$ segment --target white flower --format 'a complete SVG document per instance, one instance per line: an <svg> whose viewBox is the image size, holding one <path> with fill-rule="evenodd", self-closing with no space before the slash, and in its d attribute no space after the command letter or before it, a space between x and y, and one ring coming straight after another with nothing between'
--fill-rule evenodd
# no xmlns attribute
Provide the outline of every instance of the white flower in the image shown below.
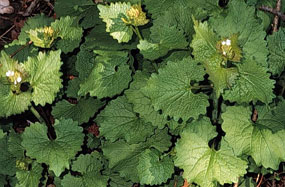
<svg viewBox="0 0 285 187"><path fill-rule="evenodd" d="M14 76L15 72L14 74L14 71L8 70L6 73L6 75L7 77Z"/></svg>
<svg viewBox="0 0 285 187"><path fill-rule="evenodd" d="M14 82L15 86L17 83L16 79Z"/></svg>
<svg viewBox="0 0 285 187"><path fill-rule="evenodd" d="M226 41L222 41L222 45L226 45Z"/></svg>
<svg viewBox="0 0 285 187"><path fill-rule="evenodd" d="M226 55L226 53L227 52L223 51L223 55Z"/></svg>
<svg viewBox="0 0 285 187"><path fill-rule="evenodd" d="M229 46L231 45L231 40L227 39L225 42L226 45Z"/></svg>
<svg viewBox="0 0 285 187"><path fill-rule="evenodd" d="M22 78L21 77L17 77L17 81L19 84L22 80Z"/></svg>

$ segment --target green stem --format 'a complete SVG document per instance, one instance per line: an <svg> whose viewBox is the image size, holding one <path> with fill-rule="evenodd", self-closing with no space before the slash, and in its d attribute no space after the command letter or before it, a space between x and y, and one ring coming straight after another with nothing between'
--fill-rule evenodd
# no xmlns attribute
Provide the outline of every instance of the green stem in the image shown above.
<svg viewBox="0 0 285 187"><path fill-rule="evenodd" d="M137 26L131 26L132 29L134 33L138 36L139 40L143 40L143 38Z"/></svg>
<svg viewBox="0 0 285 187"><path fill-rule="evenodd" d="M38 120L40 123L45 123L44 119L42 118L36 109L32 106L31 106L30 110Z"/></svg>

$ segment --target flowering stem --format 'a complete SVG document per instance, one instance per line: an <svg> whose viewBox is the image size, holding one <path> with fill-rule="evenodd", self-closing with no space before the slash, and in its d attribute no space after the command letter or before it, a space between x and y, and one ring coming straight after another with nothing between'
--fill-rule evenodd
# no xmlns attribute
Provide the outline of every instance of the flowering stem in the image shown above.
<svg viewBox="0 0 285 187"><path fill-rule="evenodd" d="M30 110L38 120L40 123L45 123L45 122L36 109L32 106L31 106Z"/></svg>
<svg viewBox="0 0 285 187"><path fill-rule="evenodd" d="M137 26L131 26L132 29L134 33L138 36L139 40L143 40L143 38Z"/></svg>

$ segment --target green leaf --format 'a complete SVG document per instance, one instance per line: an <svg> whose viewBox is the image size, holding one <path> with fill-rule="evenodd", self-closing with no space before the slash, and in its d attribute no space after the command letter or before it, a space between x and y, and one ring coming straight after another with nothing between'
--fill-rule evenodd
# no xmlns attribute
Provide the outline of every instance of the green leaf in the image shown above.
<svg viewBox="0 0 285 187"><path fill-rule="evenodd" d="M151 34L149 39L141 40L137 47L140 49L140 53L146 58L152 60L156 59L167 54L169 50L178 49L186 49L189 43L187 42L186 37L184 33L185 32L191 36L193 31L192 26L192 21L190 15L185 17L186 13L182 16L183 12L188 11L182 3L177 3L179 4L174 4L174 7L168 11L165 15L159 17L153 21L153 26L150 28ZM177 16L178 11L181 13Z"/></svg>
<svg viewBox="0 0 285 187"><path fill-rule="evenodd" d="M202 62L204 67L205 67L206 71L209 75L209 79L213 82L215 91L217 96L221 94L225 88L229 88L233 83L233 81L237 75L237 69L233 67L234 68L224 68L224 59L218 51L216 47L218 41L218 37L209 26L207 22L201 23L194 21L194 28L196 33L193 38L191 45L193 49L193 54L196 59Z"/></svg>
<svg viewBox="0 0 285 187"><path fill-rule="evenodd" d="M18 62L11 58L3 51L1 53L0 63L1 61L0 67L1 65L0 72L0 109L1 107L0 113L0 117L7 117L13 114L19 114L23 112L28 109L28 108L31 104L31 100L32 94L29 92L21 92L20 89L20 83L16 82L16 85L14 81L16 80L17 76L20 76L25 82L25 77L21 75L25 74L24 70L23 69L23 64L18 64ZM6 73L10 71L13 71L15 75L13 76L6 76Z"/></svg>
<svg viewBox="0 0 285 187"><path fill-rule="evenodd" d="M97 8L97 7L92 0L87 0L89 1L83 0L71 0L67 1L63 0L57 0L55 3L55 9L56 15L57 17L70 16L76 16L76 20L80 20L80 26L81 26L85 29L92 27L99 23L100 23L99 12Z"/></svg>
<svg viewBox="0 0 285 187"><path fill-rule="evenodd" d="M16 172L16 160L15 156L11 153L9 152L8 147L8 137L5 135L4 137L0 138L0 175L8 175L13 176Z"/></svg>
<svg viewBox="0 0 285 187"><path fill-rule="evenodd" d="M90 97L91 98L85 99L83 98L79 100L77 104L72 104L66 100L64 100L57 102L55 106L53 107L52 114L56 119L63 118L69 118L73 120L74 121L78 121L79 125L80 124L88 122L91 117L97 112L99 108L103 106L104 103L99 100L94 99Z"/></svg>
<svg viewBox="0 0 285 187"><path fill-rule="evenodd" d="M285 155L285 143L284 145L285 137L285 132L284 128L276 132L272 132L271 128L267 128L268 122L258 119L254 124L251 120L251 112L249 108L250 107L235 106L231 107L227 107L226 112L222 114L223 121L222 128L226 133L225 140L230 144L234 151L236 155L240 155L244 154L252 156L254 160L258 166L262 165L266 168L270 167L275 170L278 169L280 162L284 161ZM274 118L271 120L273 121L276 119ZM273 125L274 128L274 121Z"/></svg>
<svg viewBox="0 0 285 187"><path fill-rule="evenodd" d="M27 156L37 159L37 162L41 163L45 163L49 165L50 170L54 171L55 175L58 176L63 172L65 168L69 169L69 162L81 148L83 142L84 134L82 134L82 128L78 126L78 123L73 121L70 119L63 119L61 120L56 120L54 126L53 125L56 135L56 139L50 140L47 135L47 129L46 125L38 123L33 124L29 127L25 129L25 131L22 136L23 140L22 142L22 146L25 147Z"/></svg>
<svg viewBox="0 0 285 187"><path fill-rule="evenodd" d="M121 140L120 140L113 143L109 142L105 143L102 148L104 156L109 160L109 166L112 170L120 173L120 176L132 181L133 182L139 182L138 172L136 167L137 167L139 161L139 157L142 152L143 150L144 152L145 145L141 143L139 144L129 144Z"/></svg>
<svg viewBox="0 0 285 187"><path fill-rule="evenodd" d="M224 141L222 141L221 149L217 151L208 147L208 142L217 135L215 127L211 125L209 118L204 118L200 120L193 123L189 126L187 126L181 135L181 139L177 143L175 148L176 152L175 165L183 169L184 171L183 176L189 183L193 182L201 186L216 186L216 181L223 185L223 184L228 183L237 182L239 177L244 175L246 172L247 164L248 163L236 157L235 156L230 146Z"/></svg>
<svg viewBox="0 0 285 187"><path fill-rule="evenodd" d="M82 28L76 25L75 22L75 18L73 17L65 16L67 17L62 17L58 20L54 21L56 22L51 23L51 27L55 30L54 31L57 35L57 36L61 38L61 40L56 43L57 48L62 50L65 53L72 52L75 48L79 46L83 32Z"/></svg>
<svg viewBox="0 0 285 187"><path fill-rule="evenodd" d="M131 26L129 26L121 19L127 17L127 11L131 8L131 4L130 3L126 3L116 2L116 4L112 3L109 5L99 5L97 6L100 12L99 14L100 16L106 24L106 31L111 33L110 34L113 38L118 40L119 43L126 42L127 42L132 39L133 32Z"/></svg>
<svg viewBox="0 0 285 187"><path fill-rule="evenodd" d="M0 173L0 185L3 186L7 185L6 176L5 175L1 175Z"/></svg>
<svg viewBox="0 0 285 187"><path fill-rule="evenodd" d="M72 169L74 171L80 172L81 176L80 177L76 177L69 174L64 177L61 183L63 187L74 186L74 184L78 184L76 186L88 187L91 186L105 187L107 186L107 182L109 177L101 175L100 171L103 167L103 165L101 161L101 155L97 152L93 152L93 153L85 155L80 155L77 160L73 162Z"/></svg>
<svg viewBox="0 0 285 187"><path fill-rule="evenodd" d="M15 94L10 88L10 85L5 81L6 82L1 81L4 79L1 79L0 82L0 109L1 107L0 113L0 117L7 117L14 114L19 114L23 112L28 109L28 108L31 104L31 100L32 96L31 93L27 92L23 92L19 94Z"/></svg>
<svg viewBox="0 0 285 187"><path fill-rule="evenodd" d="M17 181L16 187L31 186L39 186L41 177L42 177L43 167L42 169L41 165L35 162L32 165L30 170L29 171L23 170L19 170L16 172L16 176L18 183Z"/></svg>
<svg viewBox="0 0 285 187"><path fill-rule="evenodd" d="M134 105L133 108L134 112L139 113L141 118L143 118L145 122L153 123L152 124L153 126L157 126L161 129L164 128L165 124L169 123L168 122L166 118L158 112L154 110L154 108L152 105L150 97L149 97L142 92L141 88L145 87L146 86L149 75L146 74L141 72L142 71L137 71L134 77L132 78L134 79L130 86L130 88L126 91L125 92L126 95L128 100Z"/></svg>
<svg viewBox="0 0 285 187"><path fill-rule="evenodd" d="M146 123L133 112L132 104L129 104L125 96L121 96L116 99L111 101L107 106L99 115L96 119L96 123L100 126L100 135L104 136L107 139L113 142L121 138L125 139L128 143L136 143L144 140L148 137L154 133L154 127L147 123Z"/></svg>
<svg viewBox="0 0 285 187"><path fill-rule="evenodd" d="M15 156L16 158L21 159L19 158L24 158L25 156L24 157L25 150L21 144L22 140L22 138L20 134L18 134L13 131L9 133L8 144L8 148L9 152Z"/></svg>
<svg viewBox="0 0 285 187"><path fill-rule="evenodd" d="M191 47L193 48L193 54L196 60L204 62L217 57L215 57L217 54L217 50L216 46L219 40L218 36L214 33L212 29L209 27L207 22L201 23L197 21L194 21L194 26L195 34L191 43Z"/></svg>
<svg viewBox="0 0 285 187"><path fill-rule="evenodd" d="M256 109L258 113L258 122L267 127L274 132L276 132L285 128L285 112L284 114L285 108L285 101L283 100L282 102L278 103L278 105L274 107L269 108L268 106L256 106Z"/></svg>
<svg viewBox="0 0 285 187"><path fill-rule="evenodd" d="M36 46L30 45L28 46L23 49L17 53L15 54L15 52L21 48L22 48L22 45L14 45L12 46L5 46L5 48L3 49L6 53L10 55L14 54L13 59L17 60L18 61L23 62L27 60L29 56L36 56L38 53L38 48L34 47ZM16 41L15 39L14 41Z"/></svg>
<svg viewBox="0 0 285 187"><path fill-rule="evenodd" d="M139 163L137 167L141 185L142 184L155 185L157 185L167 181L171 176L174 171L174 166L173 161L169 158L171 157L167 156L160 158L160 154L157 152L153 150L147 149L142 154L139 159Z"/></svg>
<svg viewBox="0 0 285 187"><path fill-rule="evenodd" d="M270 79L270 75L271 74L267 73L267 68L262 67L258 65L255 61L244 61L243 63L238 65L238 69L239 75L233 86L230 90L226 90L224 96L224 98L233 102L235 101L239 103L245 102L247 103L251 101L255 102L259 100L263 102L264 103L269 104L275 96L273 93L273 90L275 82L274 80Z"/></svg>
<svg viewBox="0 0 285 187"><path fill-rule="evenodd" d="M80 97L78 96L78 92L80 88L80 86L81 80L79 78L75 78L73 79L68 81L68 84L66 92L67 97L69 97L79 99Z"/></svg>
<svg viewBox="0 0 285 187"><path fill-rule="evenodd" d="M167 66L159 70L159 74L153 74L149 80L146 87L143 89L149 96L156 111L161 109L164 115L168 115L172 117L176 120L180 118L186 121L191 117L196 118L201 114L206 114L206 108L209 104L208 102L208 98L205 94L201 93L196 94L191 90L195 87L190 84L194 82L197 83L203 80L204 72L203 67L199 65L194 61L189 58L186 58L181 61L168 62Z"/></svg>
<svg viewBox="0 0 285 187"><path fill-rule="evenodd" d="M168 128L161 129L163 130L157 129L155 130L155 134L148 138L146 143L149 147L154 148L160 151L160 152L164 152L168 151L169 148L172 144L171 140L171 136L168 133Z"/></svg>
<svg viewBox="0 0 285 187"><path fill-rule="evenodd" d="M230 1L227 13L225 17L221 14L220 16L211 18L210 21L212 28L222 37L229 37L234 34L238 34L238 44L242 49L243 57L247 60L254 60L260 65L266 67L268 66L267 62L268 50L266 46L267 44L265 40L266 33L263 29L263 25L255 18L255 8L247 6L244 1Z"/></svg>
<svg viewBox="0 0 285 187"><path fill-rule="evenodd" d="M138 144L129 144L124 141L120 140L113 143L109 142L105 142L102 147L103 153L109 161L109 167L112 171L119 172L121 177L127 178L125 179L134 182L139 182L138 172L137 167L139 162L139 158L142 153L147 149L151 148L155 148L161 152L167 151L172 144L171 141L171 137L168 133L167 127L163 130L157 130L155 134L152 137L148 138L146 142L142 142Z"/></svg>
<svg viewBox="0 0 285 187"><path fill-rule="evenodd" d="M127 53L121 52L102 52L102 54L97 56L95 60L97 62L88 77L80 86L79 95L90 93L91 96L97 96L98 98L111 97L117 94L120 94L124 89L128 87L128 85L131 80L131 71L127 63L128 60ZM100 50L96 52L100 54Z"/></svg>
<svg viewBox="0 0 285 187"><path fill-rule="evenodd" d="M33 89L32 94L32 99L37 106L39 104L43 106L47 103L51 104L55 98L56 94L62 86L61 82L63 81L60 78L62 74L60 70L62 63L60 58L61 52L60 50L56 51L52 51L47 54L40 52L37 57L29 58L27 62L25 62L24 67L25 71L30 75L27 81L28 81Z"/></svg>
<svg viewBox="0 0 285 187"><path fill-rule="evenodd" d="M283 52L285 49L285 45L284 41L285 37L285 29L281 28L280 28L278 32L274 32L273 35L269 35L267 39L268 43L269 55L268 60L269 66L269 70L275 75L280 75L284 69L285 67L285 55Z"/></svg>
<svg viewBox="0 0 285 187"><path fill-rule="evenodd" d="M134 184L130 181L126 181L123 177L122 179L118 174L116 175L114 175L110 177L111 180L109 184L110 184L110 187L129 187L133 185Z"/></svg>

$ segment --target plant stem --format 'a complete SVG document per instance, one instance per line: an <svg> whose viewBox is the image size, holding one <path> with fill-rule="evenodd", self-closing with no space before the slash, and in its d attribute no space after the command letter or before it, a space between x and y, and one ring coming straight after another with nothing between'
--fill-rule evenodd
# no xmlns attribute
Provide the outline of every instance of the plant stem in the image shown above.
<svg viewBox="0 0 285 187"><path fill-rule="evenodd" d="M45 122L41 116L36 109L32 106L31 106L30 110L38 120L40 123L45 123Z"/></svg>
<svg viewBox="0 0 285 187"><path fill-rule="evenodd" d="M137 26L131 26L132 29L134 33L138 36L139 40L143 40L143 38Z"/></svg>

